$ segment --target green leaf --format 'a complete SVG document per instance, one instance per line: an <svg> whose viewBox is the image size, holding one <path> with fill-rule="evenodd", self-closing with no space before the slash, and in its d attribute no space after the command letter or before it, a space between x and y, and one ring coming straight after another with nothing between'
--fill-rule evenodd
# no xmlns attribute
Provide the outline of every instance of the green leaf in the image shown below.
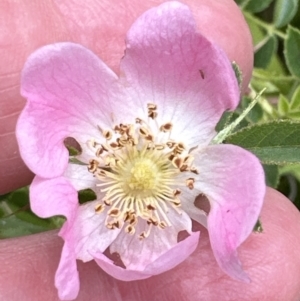
<svg viewBox="0 0 300 301"><path fill-rule="evenodd" d="M282 164L300 163L300 121L283 120L281 121L272 121L267 123L254 125L243 129L227 137L226 142L227 143L238 145L252 152L260 159L262 163L267 164L284 165Z"/></svg>
<svg viewBox="0 0 300 301"><path fill-rule="evenodd" d="M300 184L298 180L291 174L285 174L280 178L280 182L277 189L279 191L285 195L295 204L299 210L300 208Z"/></svg>
<svg viewBox="0 0 300 301"><path fill-rule="evenodd" d="M79 191L78 192L78 199L80 204L83 204L87 202L92 201L97 199L97 196L95 192L91 189L84 189Z"/></svg>
<svg viewBox="0 0 300 301"><path fill-rule="evenodd" d="M281 116L285 116L289 111L289 102L287 98L281 94L280 95L278 101L278 111Z"/></svg>
<svg viewBox="0 0 300 301"><path fill-rule="evenodd" d="M251 12L255 13L260 12L267 8L272 2L274 0L250 0L244 8L248 11Z"/></svg>
<svg viewBox="0 0 300 301"><path fill-rule="evenodd" d="M236 112L231 112L225 111L222 116L216 127L216 131L219 132L224 129L224 128L235 120L241 115ZM249 121L248 121L245 119L243 119L237 126L234 130L233 132L234 132L240 129L249 125Z"/></svg>
<svg viewBox="0 0 300 301"><path fill-rule="evenodd" d="M0 239L7 238L22 236L28 235L41 232L47 231L49 229L42 226L32 224L25 221L18 219L16 216L12 215L10 216L5 218L1 218L0 221Z"/></svg>
<svg viewBox="0 0 300 301"><path fill-rule="evenodd" d="M265 174L266 181L266 185L270 187L276 188L278 184L279 180L279 170L278 166L274 165L263 165L264 170Z"/></svg>
<svg viewBox="0 0 300 301"><path fill-rule="evenodd" d="M255 88L255 90L259 91L263 88L261 87L265 87L267 88L266 93L273 93L271 92L280 93L286 95L289 93L293 86L295 79L290 76L287 76L270 72L266 70L260 69L254 69L253 73L253 77L252 84Z"/></svg>
<svg viewBox="0 0 300 301"><path fill-rule="evenodd" d="M263 231L263 229L261 221L258 219L254 227L253 232L262 233Z"/></svg>
<svg viewBox="0 0 300 301"><path fill-rule="evenodd" d="M41 218L37 216L30 210L29 203L29 191L28 187L24 187L24 188L19 189L11 193L7 201L7 204L11 211L11 215L15 216L18 219L26 222L29 224L36 225L43 228L45 230L43 231L54 229L55 227L51 221L52 220L48 219Z"/></svg>
<svg viewBox="0 0 300 301"><path fill-rule="evenodd" d="M258 68L266 68L269 64L271 60L273 55L275 54L277 50L278 42L277 38L274 36L268 36L262 43L262 44L259 49L255 52L254 59L254 66Z"/></svg>
<svg viewBox="0 0 300 301"><path fill-rule="evenodd" d="M281 175L284 174L289 173L296 177L299 182L300 182L300 164L294 164L292 165L288 165L282 166L281 165L280 170L279 169Z"/></svg>
<svg viewBox="0 0 300 301"><path fill-rule="evenodd" d="M289 26L287 30L287 37L284 44L284 54L287 66L291 73L296 76L300 78L300 31L296 28Z"/></svg>
<svg viewBox="0 0 300 301"><path fill-rule="evenodd" d="M262 108L259 103L256 103L254 107L251 110L246 116L245 119L251 123L255 123L259 122L262 118L263 116L263 112ZM248 107L252 101L253 100L249 97L243 97L242 100L241 105L242 103L242 108L244 109Z"/></svg>
<svg viewBox="0 0 300 301"><path fill-rule="evenodd" d="M296 111L298 112L289 112L287 115L287 117L292 119L299 120L300 118L300 111Z"/></svg>
<svg viewBox="0 0 300 301"><path fill-rule="evenodd" d="M250 1L251 0L235 0L235 2L239 5L243 5Z"/></svg>
<svg viewBox="0 0 300 301"><path fill-rule="evenodd" d="M64 144L66 148L67 148L69 152L69 156L73 156L80 155L82 153L82 149L79 143L72 137L68 137L64 140Z"/></svg>
<svg viewBox="0 0 300 301"><path fill-rule="evenodd" d="M280 28L290 23L290 22L296 14L297 13L298 5L298 1L300 0L277 0L275 4L274 14L274 18L273 22L275 26L275 27Z"/></svg>
<svg viewBox="0 0 300 301"><path fill-rule="evenodd" d="M233 60L232 65L233 69L238 82L239 87L240 89L242 85L243 75L242 77L242 72L238 64L234 61Z"/></svg>
<svg viewBox="0 0 300 301"><path fill-rule="evenodd" d="M299 110L300 106L300 85L295 91L292 97L290 105L290 110ZM299 50L300 52L300 49Z"/></svg>
<svg viewBox="0 0 300 301"><path fill-rule="evenodd" d="M10 194L11 193L7 193L7 194L0 195L0 202L6 200L7 200L7 199Z"/></svg>

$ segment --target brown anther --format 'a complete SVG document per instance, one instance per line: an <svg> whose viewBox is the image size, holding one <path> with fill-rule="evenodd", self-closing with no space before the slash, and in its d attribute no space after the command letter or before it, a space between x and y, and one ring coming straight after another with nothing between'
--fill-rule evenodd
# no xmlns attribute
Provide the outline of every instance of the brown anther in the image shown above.
<svg viewBox="0 0 300 301"><path fill-rule="evenodd" d="M127 132L129 128L128 125L120 124L120 128L121 134L123 134Z"/></svg>
<svg viewBox="0 0 300 301"><path fill-rule="evenodd" d="M151 225L158 226L158 222L156 218L152 217L148 219L147 222L148 225L153 224Z"/></svg>
<svg viewBox="0 0 300 301"><path fill-rule="evenodd" d="M141 240L147 237L148 237L147 233L143 231L139 236L140 241Z"/></svg>
<svg viewBox="0 0 300 301"><path fill-rule="evenodd" d="M139 130L140 135L144 137L148 135L149 135L149 133L148 129L144 127L140 127Z"/></svg>
<svg viewBox="0 0 300 301"><path fill-rule="evenodd" d="M186 181L186 186L190 189L192 190L194 188L194 184L195 180L194 178L188 178Z"/></svg>
<svg viewBox="0 0 300 301"><path fill-rule="evenodd" d="M129 221L133 218L136 218L136 216L133 212L127 211L126 213L125 211L124 218L124 222L128 222Z"/></svg>
<svg viewBox="0 0 300 301"><path fill-rule="evenodd" d="M197 171L196 167L192 166L190 169L190 171L196 174L199 174L198 169Z"/></svg>
<svg viewBox="0 0 300 301"><path fill-rule="evenodd" d="M95 212L98 214L104 211L105 205L103 204L97 204L95 207Z"/></svg>
<svg viewBox="0 0 300 301"><path fill-rule="evenodd" d="M143 119L137 118L136 117L135 122L138 124L142 124L143 121L141 120Z"/></svg>
<svg viewBox="0 0 300 301"><path fill-rule="evenodd" d="M114 130L117 134L118 133L120 132L120 128L117 124L114 128Z"/></svg>
<svg viewBox="0 0 300 301"><path fill-rule="evenodd" d="M180 168L180 172L183 172L188 170L188 165L186 164L182 164L182 166Z"/></svg>
<svg viewBox="0 0 300 301"><path fill-rule="evenodd" d="M102 201L103 201L105 205L109 206L113 205L112 204L111 200L107 199L103 199Z"/></svg>
<svg viewBox="0 0 300 301"><path fill-rule="evenodd" d="M99 163L98 161L94 160L90 160L89 163L88 167L88 171L92 173L95 173L98 167Z"/></svg>
<svg viewBox="0 0 300 301"><path fill-rule="evenodd" d="M156 208L150 204L149 205L148 204L146 208L149 210L156 210Z"/></svg>
<svg viewBox="0 0 300 301"><path fill-rule="evenodd" d="M116 141L118 145L122 146L126 146L124 145L128 144L129 140L122 136L123 137L117 138L117 140Z"/></svg>
<svg viewBox="0 0 300 301"><path fill-rule="evenodd" d="M138 220L136 216L134 214L128 222L129 224L133 226L137 224Z"/></svg>
<svg viewBox="0 0 300 301"><path fill-rule="evenodd" d="M107 223L106 226L108 229L113 229L113 224L111 223Z"/></svg>
<svg viewBox="0 0 300 301"><path fill-rule="evenodd" d="M97 150L95 154L97 156L95 157L100 157L104 151L102 146L100 146Z"/></svg>
<svg viewBox="0 0 300 301"><path fill-rule="evenodd" d="M166 144L171 150L176 144L176 143L172 141L168 141Z"/></svg>
<svg viewBox="0 0 300 301"><path fill-rule="evenodd" d="M105 145L101 144L101 146L103 150L104 151L108 152L108 149Z"/></svg>
<svg viewBox="0 0 300 301"><path fill-rule="evenodd" d="M158 224L158 226L159 228L164 229L168 226L167 225L166 222L162 221Z"/></svg>
<svg viewBox="0 0 300 301"><path fill-rule="evenodd" d="M179 143L175 146L175 150L174 150L176 153L181 154L185 149L185 147L183 143Z"/></svg>
<svg viewBox="0 0 300 301"><path fill-rule="evenodd" d="M107 174L106 171L102 169L99 169L97 174L100 175L105 176L106 178Z"/></svg>
<svg viewBox="0 0 300 301"><path fill-rule="evenodd" d="M152 103L148 103L147 106L148 110L151 110L152 111L157 109L157 105L156 105Z"/></svg>
<svg viewBox="0 0 300 301"><path fill-rule="evenodd" d="M174 161L172 160L176 157L175 156L174 154L170 154L168 158L170 161Z"/></svg>
<svg viewBox="0 0 300 301"><path fill-rule="evenodd" d="M156 144L155 147L156 150L162 150L166 147L162 144Z"/></svg>
<svg viewBox="0 0 300 301"><path fill-rule="evenodd" d="M193 157L191 156L186 156L184 159L184 161L185 163L191 159Z"/></svg>
<svg viewBox="0 0 300 301"><path fill-rule="evenodd" d="M108 215L111 217L118 217L120 214L120 210L116 208L112 208L114 209L110 209L108 212Z"/></svg>
<svg viewBox="0 0 300 301"><path fill-rule="evenodd" d="M153 118L151 119L155 119L157 116L158 115L157 112L153 111L149 111L148 113L148 117Z"/></svg>
<svg viewBox="0 0 300 301"><path fill-rule="evenodd" d="M119 220L115 221L114 222L112 225L112 229L118 228L119 230L121 227L121 225Z"/></svg>
<svg viewBox="0 0 300 301"><path fill-rule="evenodd" d="M181 205L181 201L179 199L175 199L171 201L175 207L180 207Z"/></svg>
<svg viewBox="0 0 300 301"><path fill-rule="evenodd" d="M160 127L160 131L165 132L167 132L171 131L173 126L172 123L169 122L165 124Z"/></svg>
<svg viewBox="0 0 300 301"><path fill-rule="evenodd" d="M150 141L152 142L153 140L153 136L150 134L148 134L145 138L145 140Z"/></svg>
<svg viewBox="0 0 300 301"><path fill-rule="evenodd" d="M112 149L115 150L120 149L120 145L118 143L114 142L113 142L109 144Z"/></svg>
<svg viewBox="0 0 300 301"><path fill-rule="evenodd" d="M107 140L110 140L112 137L112 132L107 130L104 130L102 133L104 138Z"/></svg>
<svg viewBox="0 0 300 301"><path fill-rule="evenodd" d="M125 232L131 235L133 235L135 233L135 229L132 225L128 225L125 229Z"/></svg>
<svg viewBox="0 0 300 301"><path fill-rule="evenodd" d="M99 143L94 140L93 138L90 142L92 144L90 144L94 149Z"/></svg>
<svg viewBox="0 0 300 301"><path fill-rule="evenodd" d="M175 157L172 159L172 163L174 166L175 167L179 169L180 169L183 163L183 159L179 157Z"/></svg>
<svg viewBox="0 0 300 301"><path fill-rule="evenodd" d="M176 188L173 192L173 194L175 197L180 195L181 194L181 190L177 189Z"/></svg>

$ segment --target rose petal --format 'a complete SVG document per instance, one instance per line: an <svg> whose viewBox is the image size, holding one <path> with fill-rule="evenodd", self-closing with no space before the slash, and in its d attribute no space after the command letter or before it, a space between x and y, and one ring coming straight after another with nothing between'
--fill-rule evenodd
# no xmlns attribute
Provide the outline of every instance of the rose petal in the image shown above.
<svg viewBox="0 0 300 301"><path fill-rule="evenodd" d="M126 281L130 281L144 279L164 272L173 268L182 262L194 252L198 244L200 232L192 232L191 235L184 240L176 244L172 248L168 250L150 264L142 271L136 270L124 269L116 265L104 255L100 253L93 254L93 256L98 265L106 272L115 278L121 280Z"/></svg>
<svg viewBox="0 0 300 301"><path fill-rule="evenodd" d="M45 218L57 215L64 215L67 219L72 220L78 206L78 196L77 192L67 179L61 177L50 179L44 179L36 176L33 181L30 187L30 204L32 211L40 217Z"/></svg>
<svg viewBox="0 0 300 301"><path fill-rule="evenodd" d="M169 249L173 248L177 243L178 232L185 230L190 233L192 225L189 216L184 212L178 214L173 208L169 208L169 212L166 214L172 225L163 229L153 226L149 236L145 239L140 240L139 235L149 227L145 221L140 220L137 225L135 235L129 235L123 231L119 235L112 243L110 247L110 251L119 253L123 262L128 269L134 269L143 271L147 265L154 261Z"/></svg>
<svg viewBox="0 0 300 301"><path fill-rule="evenodd" d="M23 70L21 88L22 95L27 98L28 102L19 119L16 132L22 157L30 169L39 176L46 177L53 177L62 175L66 168L68 161L68 152L64 146L63 141L66 137L73 137L81 144L85 144L88 139L102 135L96 125L104 127L112 124L112 110L111 101L122 99L117 82L117 76L92 52L79 45L71 43L59 43L40 48L29 57Z"/></svg>
<svg viewBox="0 0 300 301"><path fill-rule="evenodd" d="M85 165L72 164L68 164L66 171L64 173L64 177L66 177L76 190L80 190L90 188L94 190L95 192L99 190L96 186L96 183L99 183L99 180L96 180L92 173L88 172L87 166Z"/></svg>
<svg viewBox="0 0 300 301"><path fill-rule="evenodd" d="M217 261L222 269L227 273L234 278L246 281L249 280L248 276L244 273L239 262L236 251L238 247L251 233L260 213L265 192L264 173L261 165L258 159L249 152L239 147L232 145L213 145L204 149L195 156L195 165L199 167L199 175L195 176L195 188L209 199L211 207L208 217L208 229L212 248Z"/></svg>
<svg viewBox="0 0 300 301"><path fill-rule="evenodd" d="M76 254L76 258L84 261L88 261L94 258L89 254L93 253L104 252L107 248L118 235L121 230L119 229L110 230L106 227L105 222L107 215L108 208L102 212L98 214L95 211L95 206L101 202L96 201L92 201L80 206L77 211L74 220L69 228L68 233L64 233L64 239L70 242Z"/></svg>
<svg viewBox="0 0 300 301"><path fill-rule="evenodd" d="M77 269L76 259L75 255L74 250L68 243L65 243L62 252L60 261L55 277L55 285L58 290L59 298L62 300L72 300L76 298L79 292L80 285L79 281L79 277Z"/></svg>
<svg viewBox="0 0 300 301"><path fill-rule="evenodd" d="M181 193L180 197L181 205L181 209L188 214L188 216L205 227L206 229L207 227L207 213L204 211L194 206L195 199L196 199L200 192L195 189L191 190L189 188L185 187L180 187ZM191 173L188 177L185 173L180 176L183 183L189 176L193 177L195 175Z"/></svg>
<svg viewBox="0 0 300 301"><path fill-rule="evenodd" d="M146 103L154 103L158 105L158 124L169 122L173 123L171 138L178 140L179 136L189 146L205 143L208 143L214 133L214 129L225 109L234 109L239 101L239 88L231 64L223 51L196 31L195 21L191 12L188 7L178 2L167 2L159 6L151 9L137 19L130 29L127 35L127 45L126 54L121 64L121 80L128 89L132 89L133 98L129 104L139 115L145 115Z"/></svg>

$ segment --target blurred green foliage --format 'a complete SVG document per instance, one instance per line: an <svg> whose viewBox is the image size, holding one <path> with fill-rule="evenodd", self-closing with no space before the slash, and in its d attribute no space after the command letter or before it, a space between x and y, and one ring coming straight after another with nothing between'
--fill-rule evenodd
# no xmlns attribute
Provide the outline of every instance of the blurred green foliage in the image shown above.
<svg viewBox="0 0 300 301"><path fill-rule="evenodd" d="M228 137L226 142L239 145L248 149L258 156L263 163L267 163L272 165L264 165L267 184L278 189L293 201L296 206L300 209L300 116L300 19L299 0L236 0L243 13L252 33L254 48L254 69L249 94L246 98L251 98L265 87L267 89L252 112L257 117L247 124L241 124L237 132ZM244 108L241 102L240 109ZM247 117L247 121L252 118Z"/></svg>

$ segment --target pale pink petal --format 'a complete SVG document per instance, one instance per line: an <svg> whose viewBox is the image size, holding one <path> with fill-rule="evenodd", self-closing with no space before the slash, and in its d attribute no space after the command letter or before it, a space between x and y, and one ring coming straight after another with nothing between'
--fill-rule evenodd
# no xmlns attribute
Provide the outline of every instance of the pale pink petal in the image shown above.
<svg viewBox="0 0 300 301"><path fill-rule="evenodd" d="M191 190L186 187L180 187L181 193L180 197L181 203L181 209L188 214L190 218L191 218L202 225L206 228L207 228L207 213L204 211L194 206L194 202L198 195L199 195L199 191L195 190L197 189ZM186 174L182 174L182 180L183 182L187 178ZM193 177L194 174L190 174L189 176Z"/></svg>
<svg viewBox="0 0 300 301"><path fill-rule="evenodd" d="M260 213L265 192L265 186L264 173L261 165L258 159L251 153L237 146L231 145L212 145L198 152L195 156L195 164L198 168L200 174L196 176L195 188L209 199L211 208L208 217L208 229L212 248L217 261L222 269L232 277L240 280L249 281L248 277L243 271L237 256L237 249L249 235L251 233Z"/></svg>
<svg viewBox="0 0 300 301"><path fill-rule="evenodd" d="M95 192L100 189L97 189L96 184L100 181L96 179L92 173L88 172L87 165L72 164L68 164L66 171L64 173L64 177L66 177L76 190L80 190L90 188L94 190Z"/></svg>
<svg viewBox="0 0 300 301"><path fill-rule="evenodd" d="M173 268L182 262L194 252L198 244L200 232L192 232L189 237L182 241L176 244L147 266L146 266L144 270L125 269L120 267L113 264L113 262L104 255L100 253L93 254L93 256L98 265L106 272L115 278L124 281L130 281L143 279L148 278L154 275L160 274Z"/></svg>
<svg viewBox="0 0 300 301"><path fill-rule="evenodd" d="M78 196L77 192L67 179L63 177L59 177L51 179L44 179L36 175L30 187L30 203L32 211L40 217L45 218L57 215L62 215L71 220L76 212L78 205Z"/></svg>
<svg viewBox="0 0 300 301"><path fill-rule="evenodd" d="M157 227L153 227L148 238L140 240L138 236L144 231L148 229L146 221L140 220L136 227L135 235L129 235L123 231L119 235L112 243L110 247L110 251L119 253L123 262L128 269L140 270L143 271L147 265L154 261L164 253L176 245L177 241L178 232L185 230L191 233L191 220L185 212L179 214L173 209L169 207L169 212L166 214L172 225L163 229L163 230Z"/></svg>
<svg viewBox="0 0 300 301"><path fill-rule="evenodd" d="M107 248L118 235L121 230L119 229L110 230L105 226L105 222L107 215L108 208L101 213L97 214L95 211L95 206L100 202L96 201L92 201L87 203L80 206L77 211L74 220L68 229L68 233L64 233L63 235L67 240L71 240L73 249L75 250L76 258L84 261L88 261L94 258L89 254L93 253L104 252Z"/></svg>
<svg viewBox="0 0 300 301"><path fill-rule="evenodd" d="M43 177L54 177L62 175L68 163L68 152L62 143L66 137L74 137L79 143L84 144L87 140L101 135L98 125L104 128L112 125L113 100L120 102L121 97L117 82L117 76L92 52L79 45L71 43L57 43L40 48L29 57L23 69L21 87L22 94L28 101L19 119L16 132L22 158L31 170L36 174Z"/></svg>
<svg viewBox="0 0 300 301"><path fill-rule="evenodd" d="M182 139L184 143L193 146L197 144L208 143L214 133L214 129L224 110L235 108L239 101L239 88L231 64L223 51L196 31L195 21L189 8L178 2L167 2L159 6L151 9L137 19L128 32L126 54L121 64L121 80L133 96L132 101L137 114L146 115L140 111L146 108L146 103L154 103L158 105L158 125L172 120L173 126L171 138Z"/></svg>
<svg viewBox="0 0 300 301"><path fill-rule="evenodd" d="M79 282L79 278L74 250L66 241L62 251L60 262L55 276L55 285L58 290L58 295L61 300L72 300L76 298L79 292L80 283Z"/></svg>

